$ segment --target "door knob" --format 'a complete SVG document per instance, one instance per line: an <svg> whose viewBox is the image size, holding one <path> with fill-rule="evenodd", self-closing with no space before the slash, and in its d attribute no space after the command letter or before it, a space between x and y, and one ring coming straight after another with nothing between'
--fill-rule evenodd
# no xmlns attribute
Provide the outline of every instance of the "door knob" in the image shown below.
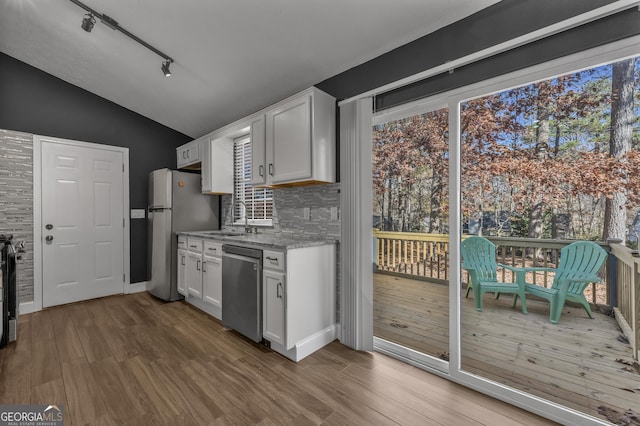
<svg viewBox="0 0 640 426"><path fill-rule="evenodd" d="M51 242L54 239L53 236L49 235L45 237L45 239L47 242Z"/></svg>
<svg viewBox="0 0 640 426"><path fill-rule="evenodd" d="M45 226L47 230L49 230L53 229L53 225L52 224L48 224Z"/></svg>

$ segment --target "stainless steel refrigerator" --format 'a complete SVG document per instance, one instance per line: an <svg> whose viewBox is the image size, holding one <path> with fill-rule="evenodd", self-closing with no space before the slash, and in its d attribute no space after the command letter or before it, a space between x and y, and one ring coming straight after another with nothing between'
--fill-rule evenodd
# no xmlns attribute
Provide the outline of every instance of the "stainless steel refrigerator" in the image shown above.
<svg viewBox="0 0 640 426"><path fill-rule="evenodd" d="M166 169L158 169L149 174L148 239L148 279L147 290L156 297L169 301L179 300L183 298L177 291L177 232L219 229L220 222L219 203L219 195L202 195L201 190L201 178L199 174L188 173Z"/></svg>

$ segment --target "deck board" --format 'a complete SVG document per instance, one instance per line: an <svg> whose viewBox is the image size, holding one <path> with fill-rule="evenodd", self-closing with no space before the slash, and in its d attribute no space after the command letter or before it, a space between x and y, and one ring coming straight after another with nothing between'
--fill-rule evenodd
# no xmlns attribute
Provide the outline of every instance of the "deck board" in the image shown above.
<svg viewBox="0 0 640 426"><path fill-rule="evenodd" d="M472 293L466 299L463 292L461 316L462 369L600 418L597 407L602 406L621 412L630 409L640 413L640 375L625 368L618 360L632 361L632 351L629 345L616 340L621 333L615 319L594 311L594 319L590 320L582 308L565 306L559 324L549 323L549 303L527 298L528 315L523 315L520 302L512 309L512 295L505 295L497 300L490 294L484 294L482 312L476 312ZM448 351L448 286L395 275L376 273L374 277L374 334L381 338L439 358Z"/></svg>

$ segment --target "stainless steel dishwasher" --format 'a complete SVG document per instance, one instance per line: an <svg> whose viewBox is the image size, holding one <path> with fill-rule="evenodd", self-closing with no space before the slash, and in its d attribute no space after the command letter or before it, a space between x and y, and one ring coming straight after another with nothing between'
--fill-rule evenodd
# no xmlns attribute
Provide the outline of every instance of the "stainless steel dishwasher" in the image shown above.
<svg viewBox="0 0 640 426"><path fill-rule="evenodd" d="M222 320L224 326L235 330L256 342L262 342L262 250L225 244L222 248L223 252L222 261Z"/></svg>

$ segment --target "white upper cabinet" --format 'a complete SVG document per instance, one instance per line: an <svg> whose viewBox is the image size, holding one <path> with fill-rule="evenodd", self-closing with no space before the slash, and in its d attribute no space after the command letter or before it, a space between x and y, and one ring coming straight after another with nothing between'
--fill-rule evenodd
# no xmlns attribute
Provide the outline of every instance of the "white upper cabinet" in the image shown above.
<svg viewBox="0 0 640 426"><path fill-rule="evenodd" d="M260 114L251 120L250 130L251 146L252 167L251 174L251 184L255 186L260 186L265 185L267 181L266 179L267 171L265 166L266 162L266 139L265 116L264 114Z"/></svg>
<svg viewBox="0 0 640 426"><path fill-rule="evenodd" d="M203 194L233 194L233 140L229 138L221 138L215 139L208 136L201 140L201 181Z"/></svg>
<svg viewBox="0 0 640 426"><path fill-rule="evenodd" d="M182 169L199 170L201 167L200 151L200 147L201 139L197 139L188 143L177 148L177 168Z"/></svg>
<svg viewBox="0 0 640 426"><path fill-rule="evenodd" d="M294 186L319 183L334 183L336 174L336 147L335 98L316 88L312 87L274 105L208 134L178 149L178 168L202 169L202 192L209 194L233 194L233 149L234 139L250 134L251 140L251 184L255 186ZM193 162L197 156L197 165Z"/></svg>
<svg viewBox="0 0 640 426"><path fill-rule="evenodd" d="M266 121L265 126L264 151L261 150L260 137L260 117L252 123L252 137L255 123L256 140L252 142L252 150L257 152L252 158L252 168L256 173L252 174L252 183L256 185L279 186L291 186L327 182L335 182L336 167L335 166L336 149L335 133L335 98L313 87L284 100L267 109L265 116ZM261 179L260 172L265 173L264 179Z"/></svg>

